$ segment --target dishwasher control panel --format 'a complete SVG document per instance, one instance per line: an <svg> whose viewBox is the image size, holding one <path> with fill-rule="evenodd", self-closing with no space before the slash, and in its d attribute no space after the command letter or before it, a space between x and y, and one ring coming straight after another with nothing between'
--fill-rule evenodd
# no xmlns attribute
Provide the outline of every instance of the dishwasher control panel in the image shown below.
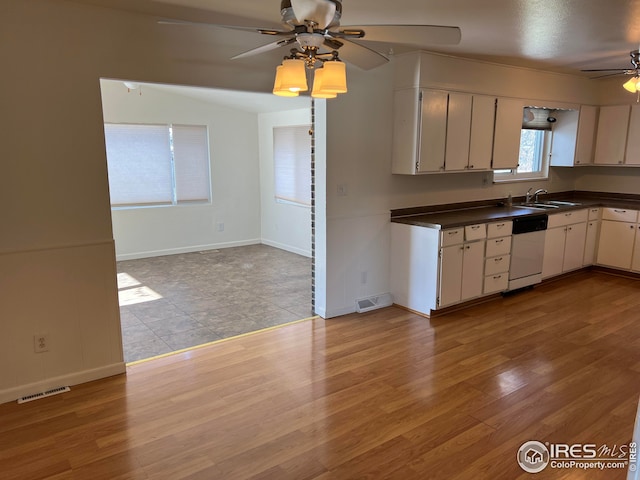
<svg viewBox="0 0 640 480"><path fill-rule="evenodd" d="M548 214L539 214L523 217L518 217L513 219L513 225L512 234L519 234L538 231L545 230L547 229L548 219Z"/></svg>

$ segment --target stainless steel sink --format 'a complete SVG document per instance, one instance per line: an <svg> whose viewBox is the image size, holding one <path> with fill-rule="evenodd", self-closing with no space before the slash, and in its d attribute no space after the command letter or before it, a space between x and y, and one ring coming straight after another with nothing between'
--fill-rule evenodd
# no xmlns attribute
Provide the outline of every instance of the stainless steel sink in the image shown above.
<svg viewBox="0 0 640 480"><path fill-rule="evenodd" d="M533 203L529 202L531 203L523 203L517 206L528 208L549 209L556 209L560 207L559 205L555 205L550 203Z"/></svg>
<svg viewBox="0 0 640 480"><path fill-rule="evenodd" d="M562 206L578 206L582 204L578 202L562 201L550 200L545 202L543 203L545 203L553 205Z"/></svg>

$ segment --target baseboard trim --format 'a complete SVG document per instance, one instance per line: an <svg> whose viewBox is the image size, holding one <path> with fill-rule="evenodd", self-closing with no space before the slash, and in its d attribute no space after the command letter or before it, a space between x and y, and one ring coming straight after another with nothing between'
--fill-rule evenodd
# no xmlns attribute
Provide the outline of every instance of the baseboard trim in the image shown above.
<svg viewBox="0 0 640 480"><path fill-rule="evenodd" d="M296 254L310 258L312 252L305 250L285 244L284 244L266 239L263 238L261 242L263 244L277 248L283 250Z"/></svg>
<svg viewBox="0 0 640 480"><path fill-rule="evenodd" d="M50 378L44 380L2 390L0 390L0 404L16 400L19 398L43 392L56 387L65 386L71 386L121 374L126 372L126 366L124 362L121 362L101 367Z"/></svg>
<svg viewBox="0 0 640 480"><path fill-rule="evenodd" d="M119 261L130 260L186 253L228 248L260 244L262 243L260 239L250 239L248 240L220 243L214 244L200 245L168 249L149 251L138 252L123 254L116 254L116 260Z"/></svg>

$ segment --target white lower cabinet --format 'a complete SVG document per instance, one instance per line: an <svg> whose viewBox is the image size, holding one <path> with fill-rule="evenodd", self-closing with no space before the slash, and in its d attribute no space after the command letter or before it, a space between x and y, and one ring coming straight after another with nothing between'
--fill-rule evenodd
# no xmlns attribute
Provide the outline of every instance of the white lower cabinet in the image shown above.
<svg viewBox="0 0 640 480"><path fill-rule="evenodd" d="M545 243L543 263L542 278L545 279L566 272L583 267L588 215L587 209L549 215L548 228L545 235Z"/></svg>
<svg viewBox="0 0 640 480"><path fill-rule="evenodd" d="M603 208L598 247L597 260L598 265L627 270L631 269L634 251L634 246L636 238L636 232L638 212L634 210L625 209Z"/></svg>
<svg viewBox="0 0 640 480"><path fill-rule="evenodd" d="M458 245L443 247L441 251L439 301L437 306L442 307L454 304L480 296L482 292L484 253L484 241L475 241Z"/></svg>

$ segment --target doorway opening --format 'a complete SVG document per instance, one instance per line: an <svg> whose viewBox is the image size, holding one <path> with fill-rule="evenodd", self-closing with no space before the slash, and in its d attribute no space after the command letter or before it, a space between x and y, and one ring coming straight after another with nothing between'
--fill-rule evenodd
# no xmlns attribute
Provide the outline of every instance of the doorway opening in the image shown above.
<svg viewBox="0 0 640 480"><path fill-rule="evenodd" d="M168 156L171 162L170 183L177 191L170 192L171 201L130 205L114 205L112 192L112 227L116 246L122 331L126 363L313 316L312 266L313 262L312 207L277 200L274 194L273 128L284 125L311 125L312 100L279 98L272 95L157 84L136 84L134 89L120 80L101 80L104 122L115 125L170 125ZM191 154L198 149L174 135L175 126L205 126L208 143L208 198L184 196L185 187L202 179L202 169L184 160L184 152ZM110 189L113 176L110 163ZM134 169L124 172L132 177Z"/></svg>

